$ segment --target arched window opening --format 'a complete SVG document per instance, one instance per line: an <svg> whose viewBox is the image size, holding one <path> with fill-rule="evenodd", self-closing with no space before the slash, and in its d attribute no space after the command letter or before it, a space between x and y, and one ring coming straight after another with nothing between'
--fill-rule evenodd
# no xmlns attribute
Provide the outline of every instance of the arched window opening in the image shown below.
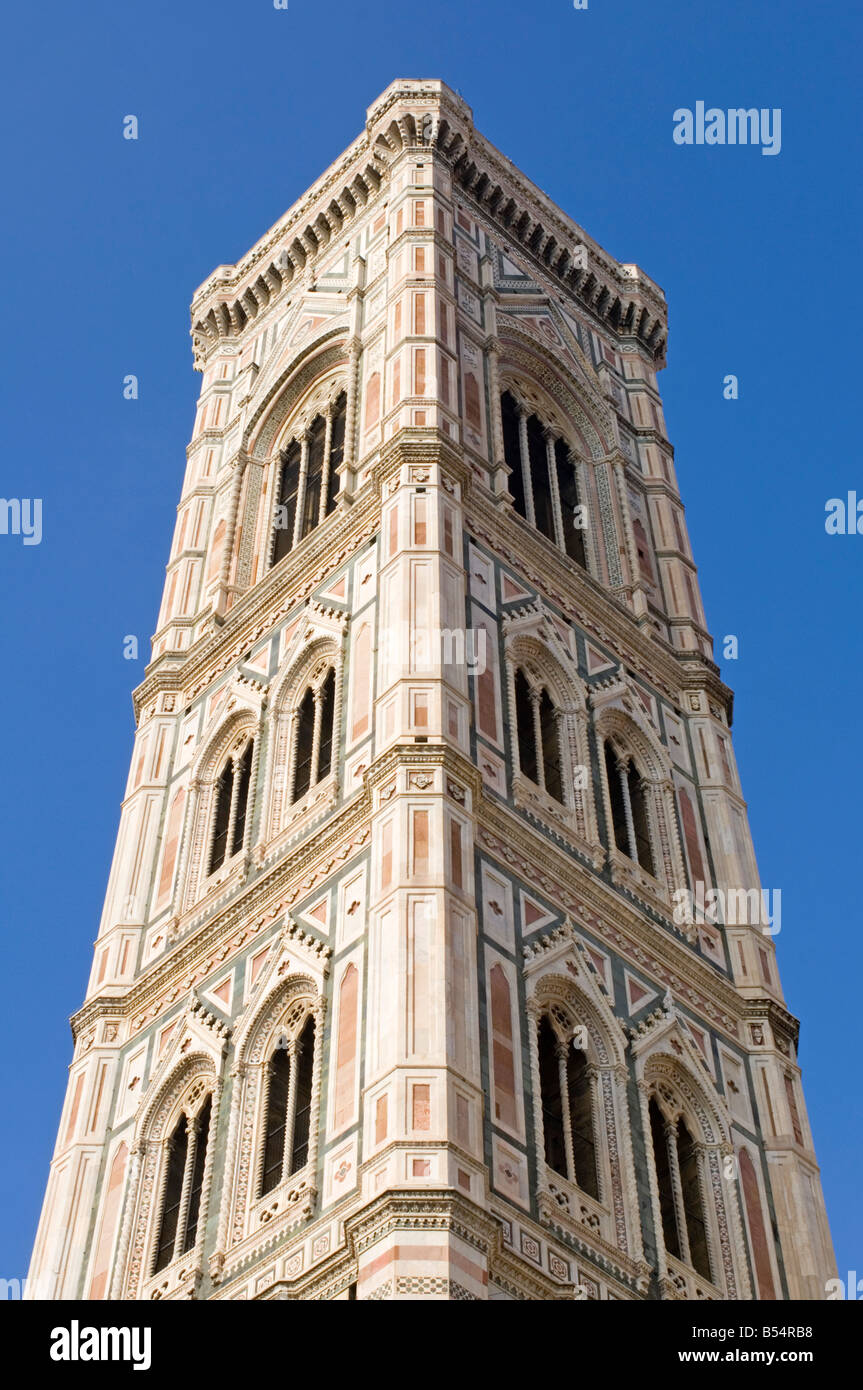
<svg viewBox="0 0 863 1390"><path fill-rule="evenodd" d="M567 1177L567 1167L564 1134L563 1112L558 1055L559 1043L555 1032L548 1018L544 1016L540 1021L538 1045L545 1159L547 1165L562 1176Z"/></svg>
<svg viewBox="0 0 863 1390"><path fill-rule="evenodd" d="M656 871L652 843L645 781L630 757L618 755L610 741L605 741L605 765L611 812L613 841L616 847L654 877Z"/></svg>
<svg viewBox="0 0 863 1390"><path fill-rule="evenodd" d="M666 1251L675 1258L681 1258L681 1249L678 1234L677 1222L666 1131L666 1122L655 1099L651 1098L649 1109L653 1155L658 1188L663 1240Z"/></svg>
<svg viewBox="0 0 863 1390"><path fill-rule="evenodd" d="M545 435L542 424L536 415L531 415L527 422L527 436L530 477L534 511L534 525L549 539L556 542L555 524Z"/></svg>
<svg viewBox="0 0 863 1390"><path fill-rule="evenodd" d="M187 1154L188 1144L187 1119L183 1114L169 1142L168 1149L168 1167L154 1268L154 1273L158 1272L173 1260Z"/></svg>
<svg viewBox="0 0 863 1390"><path fill-rule="evenodd" d="M191 1166L191 1177L185 1234L180 1253L186 1253L194 1247L196 1241L207 1152L207 1146L211 1112L211 1101L209 1096L195 1120L195 1130L197 1137L193 1162Z"/></svg>
<svg viewBox="0 0 863 1390"><path fill-rule="evenodd" d="M316 784L330 775L333 767L333 751L336 683L335 669L331 667L322 682L315 686L308 686L297 710L294 739L294 760L293 801L298 801Z"/></svg>
<svg viewBox="0 0 863 1390"><path fill-rule="evenodd" d="M515 510L523 517L527 517L522 469L518 406L510 392L504 392L501 398L501 409L504 452L504 459L510 471L508 483L510 493L513 498Z"/></svg>
<svg viewBox="0 0 863 1390"><path fill-rule="evenodd" d="M561 513L561 518L564 548L568 556L582 567L587 568L584 534L584 516L579 497L576 465L563 439L557 439L554 445Z"/></svg>
<svg viewBox="0 0 863 1390"><path fill-rule="evenodd" d="M593 1108L591 1086L586 1055L570 1045L567 1054L567 1084L570 1108L575 1178L577 1185L595 1200L599 1199L596 1147L593 1123Z"/></svg>
<svg viewBox="0 0 863 1390"><path fill-rule="evenodd" d="M340 485L338 470L344 457L347 394L342 392L325 412L316 415L301 437L293 440L281 451L281 467L276 497L271 565L275 565L326 518L335 509Z"/></svg>
<svg viewBox="0 0 863 1390"><path fill-rule="evenodd" d="M269 1064L263 1162L259 1196L264 1196L289 1177L300 1171L308 1161L315 1044L315 1021L309 1014L298 1038L276 1049Z"/></svg>
<svg viewBox="0 0 863 1390"><path fill-rule="evenodd" d="M233 796L234 774L233 760L229 759L222 772L216 785L216 799L213 834L209 866L209 872L213 872L221 866L225 860L227 849L231 805Z"/></svg>
<svg viewBox="0 0 863 1390"><path fill-rule="evenodd" d="M678 1163L680 1172L683 1208L690 1253L690 1262L700 1276L710 1281L711 1274L705 1217L699 1171L697 1146L682 1117L678 1121L677 1136Z"/></svg>
<svg viewBox="0 0 863 1390"><path fill-rule="evenodd" d="M242 850L245 838L254 746L254 740L249 740L239 755L230 755L216 783L211 843L208 867L208 873L212 874L225 863L226 859L237 854Z"/></svg>
<svg viewBox="0 0 863 1390"><path fill-rule="evenodd" d="M655 875L655 870L650 835L644 781L634 765L630 763L627 779L635 837L636 857L639 864L651 875Z"/></svg>
<svg viewBox="0 0 863 1390"><path fill-rule="evenodd" d="M522 668L517 668L514 675L515 717L520 771L525 777L539 786L552 798L560 803L565 804L559 725L561 713L544 686L538 689L529 681Z"/></svg>
<svg viewBox="0 0 863 1390"><path fill-rule="evenodd" d="M654 1096L650 1098L649 1111L653 1156L659 1196L663 1241L668 1254L690 1266L706 1281L712 1278L704 1203L699 1165L699 1148L682 1115L675 1122L666 1118Z"/></svg>
<svg viewBox="0 0 863 1390"><path fill-rule="evenodd" d="M249 792L251 777L253 744L250 740L243 752L236 769L237 781L237 793L233 832L231 846L231 855L236 854L241 850L244 842Z"/></svg>
<svg viewBox="0 0 863 1390"><path fill-rule="evenodd" d="M504 460L510 470L508 484L515 510L580 566L586 568L585 528L584 511L580 503L576 464L568 444L534 413L529 414L508 389L500 397Z"/></svg>
<svg viewBox="0 0 863 1390"><path fill-rule="evenodd" d="M332 765L335 694L335 671L331 668L321 689L321 716L318 758L317 780L321 780L329 775Z"/></svg>
<svg viewBox="0 0 863 1390"><path fill-rule="evenodd" d="M605 759L607 779L611 806L613 835L616 848L629 855L629 841L626 814L626 805L617 764L617 757L610 743L605 741Z"/></svg>
<svg viewBox="0 0 863 1390"><path fill-rule="evenodd" d="M271 564L277 564L292 548L296 518L301 466L301 447L298 441L292 441L283 453L274 524L275 533Z"/></svg>
<svg viewBox="0 0 863 1390"><path fill-rule="evenodd" d="M326 432L326 423L323 416L318 415L310 427L308 438L308 461L303 502L302 519L300 530L300 540L317 526L319 517L322 485Z"/></svg>
<svg viewBox="0 0 863 1390"><path fill-rule="evenodd" d="M260 1195L265 1195L280 1183L282 1173L285 1133L290 1086L291 1065L287 1050L279 1047L269 1062L267 1113L265 1129L264 1156Z"/></svg>
<svg viewBox="0 0 863 1390"><path fill-rule="evenodd" d="M520 668L515 675L516 722L520 766L522 773L532 781L538 782L538 769L536 753L536 741L533 714L533 705L530 685Z"/></svg>
<svg viewBox="0 0 863 1390"><path fill-rule="evenodd" d="M547 691L544 687L539 700L540 734L545 789L550 796L562 803L564 802L558 723L558 712Z"/></svg>
<svg viewBox="0 0 863 1390"><path fill-rule="evenodd" d="M209 1096L191 1121L185 1113L180 1118L167 1144L167 1167L153 1267L154 1274L168 1266L173 1260L193 1249L197 1239L211 1118L211 1098Z"/></svg>
<svg viewBox="0 0 863 1390"><path fill-rule="evenodd" d="M315 1031L314 1020L310 1015L297 1042L297 1079L290 1173L296 1172L305 1166L308 1155L311 1113Z"/></svg>
<svg viewBox="0 0 863 1390"><path fill-rule="evenodd" d="M334 407L329 456L324 472L325 485L321 495L325 498L323 516L329 515L335 508L341 481L338 471L344 460L347 397L343 391L338 397Z"/></svg>
<svg viewBox="0 0 863 1390"><path fill-rule="evenodd" d="M313 689L308 687L299 706L297 718L295 754L294 799L299 799L304 796L312 784L312 763L315 717L315 701Z"/></svg>
<svg viewBox="0 0 863 1390"><path fill-rule="evenodd" d="M571 1039L562 1042L548 1016L544 1015L540 1020L537 1040L538 1050L545 1161L549 1168L566 1178L595 1200L599 1200L598 1171L593 1116L593 1099L587 1058L584 1053L575 1049Z"/></svg>

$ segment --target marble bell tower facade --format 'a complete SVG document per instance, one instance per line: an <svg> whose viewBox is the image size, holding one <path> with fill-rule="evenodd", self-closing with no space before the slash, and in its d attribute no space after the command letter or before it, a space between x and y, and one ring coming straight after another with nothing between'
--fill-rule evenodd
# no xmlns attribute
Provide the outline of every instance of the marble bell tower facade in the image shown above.
<svg viewBox="0 0 863 1390"><path fill-rule="evenodd" d="M87 997L73 1021L74 1058L30 1274L30 1296L54 1299L819 1299L835 1265L796 1055L798 1026L784 1002L730 736L732 696L714 664L657 386L666 348L666 299L643 270L614 260L474 129L470 108L440 81L397 81L370 107L363 133L237 265L220 265L193 298L191 335L202 384L150 665L135 695L136 741Z"/></svg>

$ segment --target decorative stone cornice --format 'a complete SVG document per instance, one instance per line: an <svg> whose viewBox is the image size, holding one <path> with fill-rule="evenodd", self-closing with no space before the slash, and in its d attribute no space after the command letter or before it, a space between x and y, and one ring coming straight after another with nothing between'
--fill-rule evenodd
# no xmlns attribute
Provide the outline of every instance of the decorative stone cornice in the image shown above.
<svg viewBox="0 0 863 1390"><path fill-rule="evenodd" d="M659 362L663 361L667 328L666 302L660 288L636 266L618 262L608 254L474 128L471 109L441 81L420 82L402 79L394 82L368 110L365 130L238 264L219 266L194 295L191 311L195 366L200 368L217 345L234 342L292 287L314 285L318 259L344 238L344 234L388 185L390 164L406 149L420 149L443 160L451 169L454 183L486 230L527 259L537 277L557 294L562 288L592 321L615 337L636 342Z"/></svg>
<svg viewBox="0 0 863 1390"><path fill-rule="evenodd" d="M495 1215L456 1193L423 1190L387 1192L344 1219L344 1242L328 1259L288 1280L278 1280L261 1293L264 1298L308 1301L328 1299L356 1279L360 1255L393 1232L437 1231L453 1234L477 1251L487 1261L490 1281L514 1291L518 1298L541 1301L575 1298L574 1285L561 1282L523 1260L504 1246L501 1236L501 1222Z"/></svg>
<svg viewBox="0 0 863 1390"><path fill-rule="evenodd" d="M391 479L397 476L402 466L407 463L413 469L439 467L442 479L459 484L463 500L469 495L474 478L472 470L465 464L463 456L441 432L432 433L427 429L402 428L387 441L371 470L371 477L380 495L385 496Z"/></svg>
<svg viewBox="0 0 863 1390"><path fill-rule="evenodd" d="M370 800L375 790L389 779L399 767L424 768L441 767L466 783L476 800L482 789L482 777L476 765L448 744L425 744L399 743L386 750L364 774L364 783Z"/></svg>
<svg viewBox="0 0 863 1390"><path fill-rule="evenodd" d="M185 693L190 700L241 659L251 646L325 583L331 572L363 546L380 527L379 501L372 487L368 487L349 510L333 514L252 588L238 598L222 625L217 625L185 653L167 653L150 664L143 681L133 693L136 720L165 691Z"/></svg>
<svg viewBox="0 0 863 1390"><path fill-rule="evenodd" d="M791 1042L796 1051L799 1039L800 1022L788 1009L772 998L762 997L744 999L744 1015L747 1020L768 1019L775 1034Z"/></svg>
<svg viewBox="0 0 863 1390"><path fill-rule="evenodd" d="M573 926L607 942L614 950L676 993L693 1012L737 1042L746 1006L730 982L690 949L684 949L670 922L668 932L657 930L657 925L604 880L589 871L546 837L538 833L512 809L493 798L484 796L477 802L478 840L485 851L516 871L571 914Z"/></svg>
<svg viewBox="0 0 863 1390"><path fill-rule="evenodd" d="M587 633L615 653L627 652L629 664L672 704L678 706L682 690L703 690L730 715L732 692L719 677L719 667L698 653L687 654L689 660L681 661L681 654L637 622L633 613L597 580L566 557L518 515L494 505L491 495L477 487L465 508L465 530L538 590L540 597L561 611L567 621L575 622Z"/></svg>
<svg viewBox="0 0 863 1390"><path fill-rule="evenodd" d="M95 1020L106 1017L136 1019L146 1017L147 1024L178 1003L178 997L170 998L167 992L176 980L203 979L250 938L266 930L302 893L302 883L318 872L325 874L337 863L345 863L367 843L370 799L361 792L311 837L289 851L282 859L252 881L229 905L213 904L207 916L202 918L201 905L197 903L184 920L187 924L185 935L181 925L178 944L144 969L122 998L90 997L71 1019L73 1038L77 1039Z"/></svg>

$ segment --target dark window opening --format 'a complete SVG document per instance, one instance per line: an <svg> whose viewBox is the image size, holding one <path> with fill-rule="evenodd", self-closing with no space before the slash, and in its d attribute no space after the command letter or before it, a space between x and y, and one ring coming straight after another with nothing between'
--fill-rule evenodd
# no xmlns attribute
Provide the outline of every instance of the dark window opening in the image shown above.
<svg viewBox="0 0 863 1390"><path fill-rule="evenodd" d="M326 515L330 514L335 507L340 484L340 478L337 470L343 462L344 454L346 415L346 396L343 392L337 399L333 419L326 510Z"/></svg>
<svg viewBox="0 0 863 1390"><path fill-rule="evenodd" d="M275 533L271 564L276 564L293 549L295 530L298 543L318 526L320 522L334 510L341 481L337 470L344 461L347 395L342 391L332 408L329 448L327 452L327 421L323 414L316 415L309 428L305 477L301 476L302 446L299 440L293 440L281 453L282 464L275 515ZM297 510L301 515L297 528Z"/></svg>
<svg viewBox="0 0 863 1390"><path fill-rule="evenodd" d="M227 851L228 835L233 789L234 775L233 762L229 758L218 780L216 787L216 801L209 867L210 874L218 869L224 862Z"/></svg>
<svg viewBox="0 0 863 1390"><path fill-rule="evenodd" d="M153 1272L157 1273L168 1265L173 1258L177 1232L188 1148L187 1118L183 1115L177 1125L168 1145L168 1169Z"/></svg>
<svg viewBox="0 0 863 1390"><path fill-rule="evenodd" d="M680 1173L684 1213L692 1266L700 1276L709 1281L711 1277L706 1225L702 1200L697 1147L684 1121L681 1116L677 1129L678 1164Z"/></svg>
<svg viewBox="0 0 863 1390"><path fill-rule="evenodd" d="M297 441L292 441L288 447L282 454L282 467L278 493L275 520L275 536L271 564L277 564L292 548L300 473L301 447Z"/></svg>
<svg viewBox="0 0 863 1390"><path fill-rule="evenodd" d="M678 1236L674 1199L665 1130L665 1120L655 1099L651 1098L649 1108L653 1155L658 1187L662 1228L662 1236L666 1250L675 1258L681 1259L681 1249Z"/></svg>
<svg viewBox="0 0 863 1390"><path fill-rule="evenodd" d="M232 855L238 853L242 848L244 842L254 742L250 741L246 746L239 764L236 804L231 850Z"/></svg>
<svg viewBox="0 0 863 1390"><path fill-rule="evenodd" d="M310 1016L304 1026L297 1043L296 1065L297 1072L292 1153L289 1172L296 1173L307 1163L310 1130L313 1070L315 1037L315 1020Z"/></svg>
<svg viewBox="0 0 863 1390"><path fill-rule="evenodd" d="M329 775L332 765L335 694L335 671L331 668L321 689L320 699L321 705L321 714L317 780L320 781Z"/></svg>
<svg viewBox="0 0 863 1390"><path fill-rule="evenodd" d="M581 517L575 465L569 456L569 452L563 440L559 439L555 441L555 455L557 466L564 548L568 556L586 569L586 558L583 526L575 524Z"/></svg>
<svg viewBox="0 0 863 1390"><path fill-rule="evenodd" d="M278 1185L281 1180L289 1096L291 1063L286 1048L278 1048L270 1061L263 1166L260 1191L262 1197Z"/></svg>
<svg viewBox="0 0 863 1390"><path fill-rule="evenodd" d="M547 691L543 688L539 708L543 766L546 792L563 805L564 800L557 712L556 708Z"/></svg>
<svg viewBox="0 0 863 1390"><path fill-rule="evenodd" d="M504 451L504 460L510 471L508 482L509 490L514 500L515 509L523 518L527 516L521 459L519 414L515 399L508 391L501 396L501 408Z"/></svg>
<svg viewBox="0 0 863 1390"><path fill-rule="evenodd" d="M211 1098L208 1098L195 1120L197 1138L190 1189L186 1227L181 1253L185 1254L193 1249L196 1242L204 1175L207 1153L211 1112Z"/></svg>
<svg viewBox="0 0 863 1390"><path fill-rule="evenodd" d="M642 868L653 876L655 872L649 828L649 824L645 791L643 779L631 762L628 771L628 782L638 861Z"/></svg>
<svg viewBox="0 0 863 1390"><path fill-rule="evenodd" d="M577 1051L570 1045L567 1055L567 1078L570 1108L575 1180L578 1186L595 1200L599 1200L598 1175L596 1157L596 1148L593 1124L593 1109L591 1088L586 1057L583 1052Z"/></svg>
<svg viewBox="0 0 863 1390"><path fill-rule="evenodd" d="M322 416L317 416L313 422L309 434L307 469L303 507L303 516L300 533L300 540L318 525L323 474L326 422Z"/></svg>
<svg viewBox="0 0 863 1390"><path fill-rule="evenodd" d="M533 713L533 706L529 684L522 671L517 670L515 677L516 725L520 766L522 774L534 782L538 782L538 773L536 741Z"/></svg>
<svg viewBox="0 0 863 1390"><path fill-rule="evenodd" d="M313 691L310 686L306 691L300 706L297 720L294 789L294 799L298 800L306 794L311 784L312 762L315 716L315 704Z"/></svg>
<svg viewBox="0 0 863 1390"><path fill-rule="evenodd" d="M528 452L534 508L535 525L539 531L551 540L555 542L555 532L553 508L548 468L547 447L542 425L537 416L531 415L527 423Z"/></svg>
<svg viewBox="0 0 863 1390"><path fill-rule="evenodd" d="M605 762L612 817L614 842L617 848L627 855L629 854L629 843L624 796L617 764L617 757L611 744L606 740L605 747Z"/></svg>
<svg viewBox="0 0 863 1390"><path fill-rule="evenodd" d="M547 1165L562 1176L567 1177L567 1169L564 1132L557 1036L548 1018L542 1017L539 1028L538 1045L545 1160Z"/></svg>

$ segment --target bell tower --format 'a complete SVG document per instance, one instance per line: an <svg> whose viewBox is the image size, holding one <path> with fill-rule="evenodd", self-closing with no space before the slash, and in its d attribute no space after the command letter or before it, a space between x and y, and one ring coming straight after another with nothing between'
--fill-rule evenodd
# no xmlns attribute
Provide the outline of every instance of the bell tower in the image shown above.
<svg viewBox="0 0 863 1390"><path fill-rule="evenodd" d="M777 911L759 880L730 734L732 696L714 663L656 380L666 351L666 300L639 267L614 260L476 131L468 106L440 81L395 81L369 109L363 133L243 259L215 270L192 300L192 347L202 383L150 665L135 697L136 741L86 1001L73 1019L74 1058L30 1274L30 1295L53 1299L772 1299L824 1297L834 1260L796 1056L798 1025L784 1003L776 962Z"/></svg>

